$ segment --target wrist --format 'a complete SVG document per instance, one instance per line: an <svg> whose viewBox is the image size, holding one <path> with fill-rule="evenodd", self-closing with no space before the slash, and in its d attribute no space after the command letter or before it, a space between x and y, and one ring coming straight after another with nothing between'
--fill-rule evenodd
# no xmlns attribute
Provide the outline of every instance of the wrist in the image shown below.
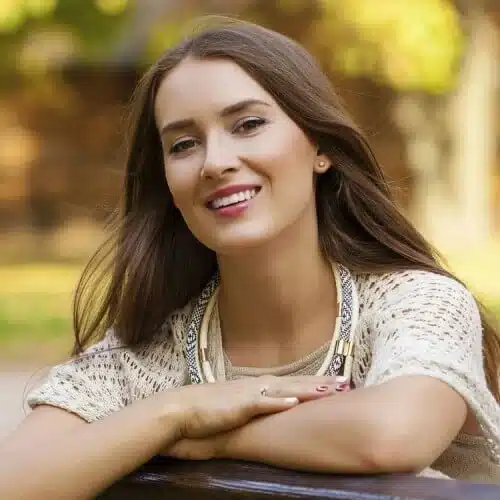
<svg viewBox="0 0 500 500"><path fill-rule="evenodd" d="M214 437L214 458L223 459L236 458L231 456L232 443L235 435L238 431L238 429L237 429L219 434Z"/></svg>
<svg viewBox="0 0 500 500"><path fill-rule="evenodd" d="M164 446L169 446L183 438L185 424L187 420L187 408L174 398L166 397L166 393L158 393L150 399L154 407L154 414L162 430L161 437L164 442Z"/></svg>

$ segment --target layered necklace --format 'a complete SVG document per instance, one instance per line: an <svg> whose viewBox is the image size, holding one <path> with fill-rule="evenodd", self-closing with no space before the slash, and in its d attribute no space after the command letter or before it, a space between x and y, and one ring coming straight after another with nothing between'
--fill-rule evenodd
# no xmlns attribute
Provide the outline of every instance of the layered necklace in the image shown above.
<svg viewBox="0 0 500 500"><path fill-rule="evenodd" d="M335 326L329 348L323 362L316 375L337 376L344 376L350 381L353 355L354 335L358 317L358 302L356 288L349 270L340 264L331 264L335 280L337 293L337 310ZM198 298L192 311L189 323L185 348L185 354L191 383L216 382L216 377L208 355L212 332L210 326L214 314L218 314L217 300L220 279L218 275L207 284Z"/></svg>

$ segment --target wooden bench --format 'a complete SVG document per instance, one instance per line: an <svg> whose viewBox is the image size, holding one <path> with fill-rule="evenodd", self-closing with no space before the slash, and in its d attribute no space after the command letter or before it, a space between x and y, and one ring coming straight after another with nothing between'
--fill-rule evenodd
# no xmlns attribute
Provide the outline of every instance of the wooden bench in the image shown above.
<svg viewBox="0 0 500 500"><path fill-rule="evenodd" d="M240 499L253 500L288 499L396 500L500 500L500 486L465 482L461 481L424 478L403 474L398 474L379 476L347 476L307 473L284 470L257 464L224 460L194 461L184 461L162 458L157 458L117 483L97 498L101 500L137 500L141 499L154 500L233 500Z"/></svg>

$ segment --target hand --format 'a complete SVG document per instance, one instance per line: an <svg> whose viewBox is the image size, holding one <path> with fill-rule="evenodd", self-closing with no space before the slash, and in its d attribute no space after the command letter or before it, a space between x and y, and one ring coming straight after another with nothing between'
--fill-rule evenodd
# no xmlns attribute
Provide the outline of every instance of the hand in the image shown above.
<svg viewBox="0 0 500 500"><path fill-rule="evenodd" d="M221 433L209 437L194 439L182 439L178 441L172 446L163 450L162 454L178 459L189 460L206 460L225 456L226 446L233 433L238 431L238 429ZM338 377L335 387L335 392L347 392L351 390L350 385L343 380L342 377Z"/></svg>
<svg viewBox="0 0 500 500"><path fill-rule="evenodd" d="M195 439L208 437L242 426L255 417L287 410L295 406L300 402L316 399L333 394L345 384L345 379L333 377L307 376L279 377L265 376L264 377L250 378L197 385L190 385L163 393L166 408L179 408L180 438Z"/></svg>
<svg viewBox="0 0 500 500"><path fill-rule="evenodd" d="M222 455L222 451L224 448L228 433L222 433L210 437L195 439L182 439L178 441L173 445L161 452L162 455L184 460L208 460Z"/></svg>

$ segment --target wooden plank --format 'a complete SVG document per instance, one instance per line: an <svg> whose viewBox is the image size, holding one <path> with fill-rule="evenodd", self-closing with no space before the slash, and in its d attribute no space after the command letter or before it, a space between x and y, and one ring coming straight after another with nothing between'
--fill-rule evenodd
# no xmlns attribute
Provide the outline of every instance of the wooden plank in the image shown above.
<svg viewBox="0 0 500 500"><path fill-rule="evenodd" d="M162 499L177 500L197 499L201 500L278 499L301 499L418 500L464 500L469 499L500 500L500 486L459 481L417 477L409 474L399 474L372 476L352 476L306 473L274 468L259 464L224 460L194 461L184 461L162 458L157 458L140 469L114 485L98 498L102 500Z"/></svg>

